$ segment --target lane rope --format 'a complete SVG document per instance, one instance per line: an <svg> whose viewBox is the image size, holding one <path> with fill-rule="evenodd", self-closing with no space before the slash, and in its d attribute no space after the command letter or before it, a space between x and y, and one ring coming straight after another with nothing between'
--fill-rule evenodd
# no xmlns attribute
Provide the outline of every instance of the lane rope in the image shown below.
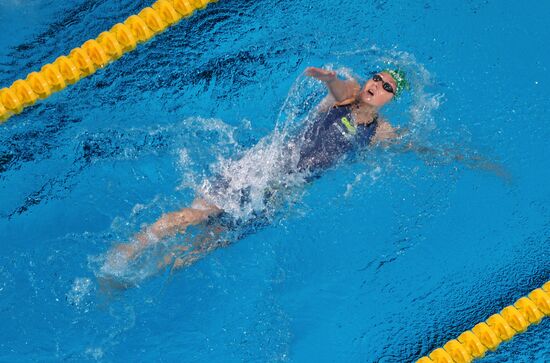
<svg viewBox="0 0 550 363"><path fill-rule="evenodd" d="M178 22L183 18L191 16L195 10L202 9L215 0L158 0L150 7L146 7L136 15L131 15L122 23L115 24L109 31L102 32L96 39L91 39L52 62L43 66L40 71L31 73L24 79L15 80L10 87L0 89L0 125L13 115L21 112L24 108L32 105L39 99L43 99L92 74L99 68L103 68L126 53L135 49L138 44L146 42L159 33ZM550 280L540 288L533 291L526 297L522 297L512 305L504 308L499 314L495 314L447 343L441 348L437 348L428 355L419 359L415 363L468 363L483 357L488 350L495 351L503 341L507 341L517 334L525 331L530 325L539 323L542 319L550 314Z"/></svg>
<svg viewBox="0 0 550 363"><path fill-rule="evenodd" d="M500 313L492 315L487 320L476 325L470 330L463 333L456 338L449 341L441 348L434 349L430 354L419 359L415 363L469 363L476 359L483 358L488 350L495 351L502 342L510 340L517 334L524 332L531 324L537 324L545 317L550 315L550 280L540 288L534 290L526 297L522 297L513 304L502 309Z"/></svg>
<svg viewBox="0 0 550 363"><path fill-rule="evenodd" d="M123 22L115 25L108 31L103 32L95 39L91 39L85 42L80 46L70 51L68 55L62 55L53 62L45 65L37 72L32 72L24 79L20 79L14 82L8 87L0 89L0 125L13 115L21 112L26 107L33 105L37 100L47 98L53 93L59 91L102 68L131 50L135 49L138 44L146 42L159 33L178 22L183 18L191 16L195 10L204 9L210 2L214 2L218 0L158 0L149 7L144 8L136 15L132 15Z"/></svg>

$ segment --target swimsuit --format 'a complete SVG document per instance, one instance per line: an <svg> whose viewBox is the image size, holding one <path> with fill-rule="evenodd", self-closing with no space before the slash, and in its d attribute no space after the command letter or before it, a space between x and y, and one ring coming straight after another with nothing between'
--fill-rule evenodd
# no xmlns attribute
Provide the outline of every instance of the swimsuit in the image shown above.
<svg viewBox="0 0 550 363"><path fill-rule="evenodd" d="M352 120L351 106L341 106L343 107L331 108L329 111L317 118L301 137L301 141L300 158L297 166L300 171L308 171L315 175L322 171L327 169L335 164L339 159L350 151L359 148L369 145L376 131L378 124L378 116L376 116L372 122L366 125L362 124L354 126Z"/></svg>

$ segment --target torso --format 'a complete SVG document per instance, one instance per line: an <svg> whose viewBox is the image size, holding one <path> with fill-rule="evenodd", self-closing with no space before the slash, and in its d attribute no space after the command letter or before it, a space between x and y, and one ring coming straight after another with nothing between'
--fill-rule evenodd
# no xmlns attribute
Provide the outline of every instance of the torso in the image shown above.
<svg viewBox="0 0 550 363"><path fill-rule="evenodd" d="M319 171L333 166L340 158L353 149L357 147L363 147L369 145L376 131L378 124L378 118L376 117L369 123L364 122L357 124L355 120L352 106L347 106L333 107L326 112L320 115L307 129L302 136L300 155L298 166L299 170Z"/></svg>

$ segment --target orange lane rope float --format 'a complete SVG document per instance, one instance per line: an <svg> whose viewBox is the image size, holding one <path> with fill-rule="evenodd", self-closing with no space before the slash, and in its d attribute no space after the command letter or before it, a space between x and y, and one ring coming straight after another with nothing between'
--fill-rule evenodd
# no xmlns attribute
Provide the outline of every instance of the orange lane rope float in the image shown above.
<svg viewBox="0 0 550 363"><path fill-rule="evenodd" d="M67 55L62 55L50 64L44 65L40 71L31 73L24 79L17 80L9 87L0 89L0 124L13 115L19 113L26 107L33 105L37 100L46 98L53 93L64 89L67 85L74 84L82 78L92 74L98 69L121 57L125 53L131 51L139 44L147 41L157 34L180 21L182 18L191 16L195 10L205 8L210 2L214 2L218 0L158 0L150 7L146 7L137 14L129 17L122 23L115 24L109 31L102 32L96 39L88 40L79 47L74 49Z"/></svg>
<svg viewBox="0 0 550 363"><path fill-rule="evenodd" d="M534 290L525 297L520 298L513 305L506 307L498 314L494 314L485 321L476 325L471 329L459 335L457 339L450 340L442 348L438 348L431 352L428 356L420 358L416 363L467 363L484 356L488 350L495 351L503 341L509 341L514 335L524 332L531 324L537 324L545 317L550 315L550 280L540 288Z"/></svg>

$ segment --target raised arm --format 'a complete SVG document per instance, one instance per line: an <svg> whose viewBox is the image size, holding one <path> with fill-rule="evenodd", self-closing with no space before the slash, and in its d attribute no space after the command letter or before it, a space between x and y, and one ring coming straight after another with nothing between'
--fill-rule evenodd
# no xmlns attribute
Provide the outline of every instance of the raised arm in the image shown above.
<svg viewBox="0 0 550 363"><path fill-rule="evenodd" d="M354 80L343 80L339 79L334 71L313 67L308 67L305 72L307 76L315 78L325 83L331 95L335 99L337 103L343 103L354 100L357 94L360 90L360 86L358 82Z"/></svg>

